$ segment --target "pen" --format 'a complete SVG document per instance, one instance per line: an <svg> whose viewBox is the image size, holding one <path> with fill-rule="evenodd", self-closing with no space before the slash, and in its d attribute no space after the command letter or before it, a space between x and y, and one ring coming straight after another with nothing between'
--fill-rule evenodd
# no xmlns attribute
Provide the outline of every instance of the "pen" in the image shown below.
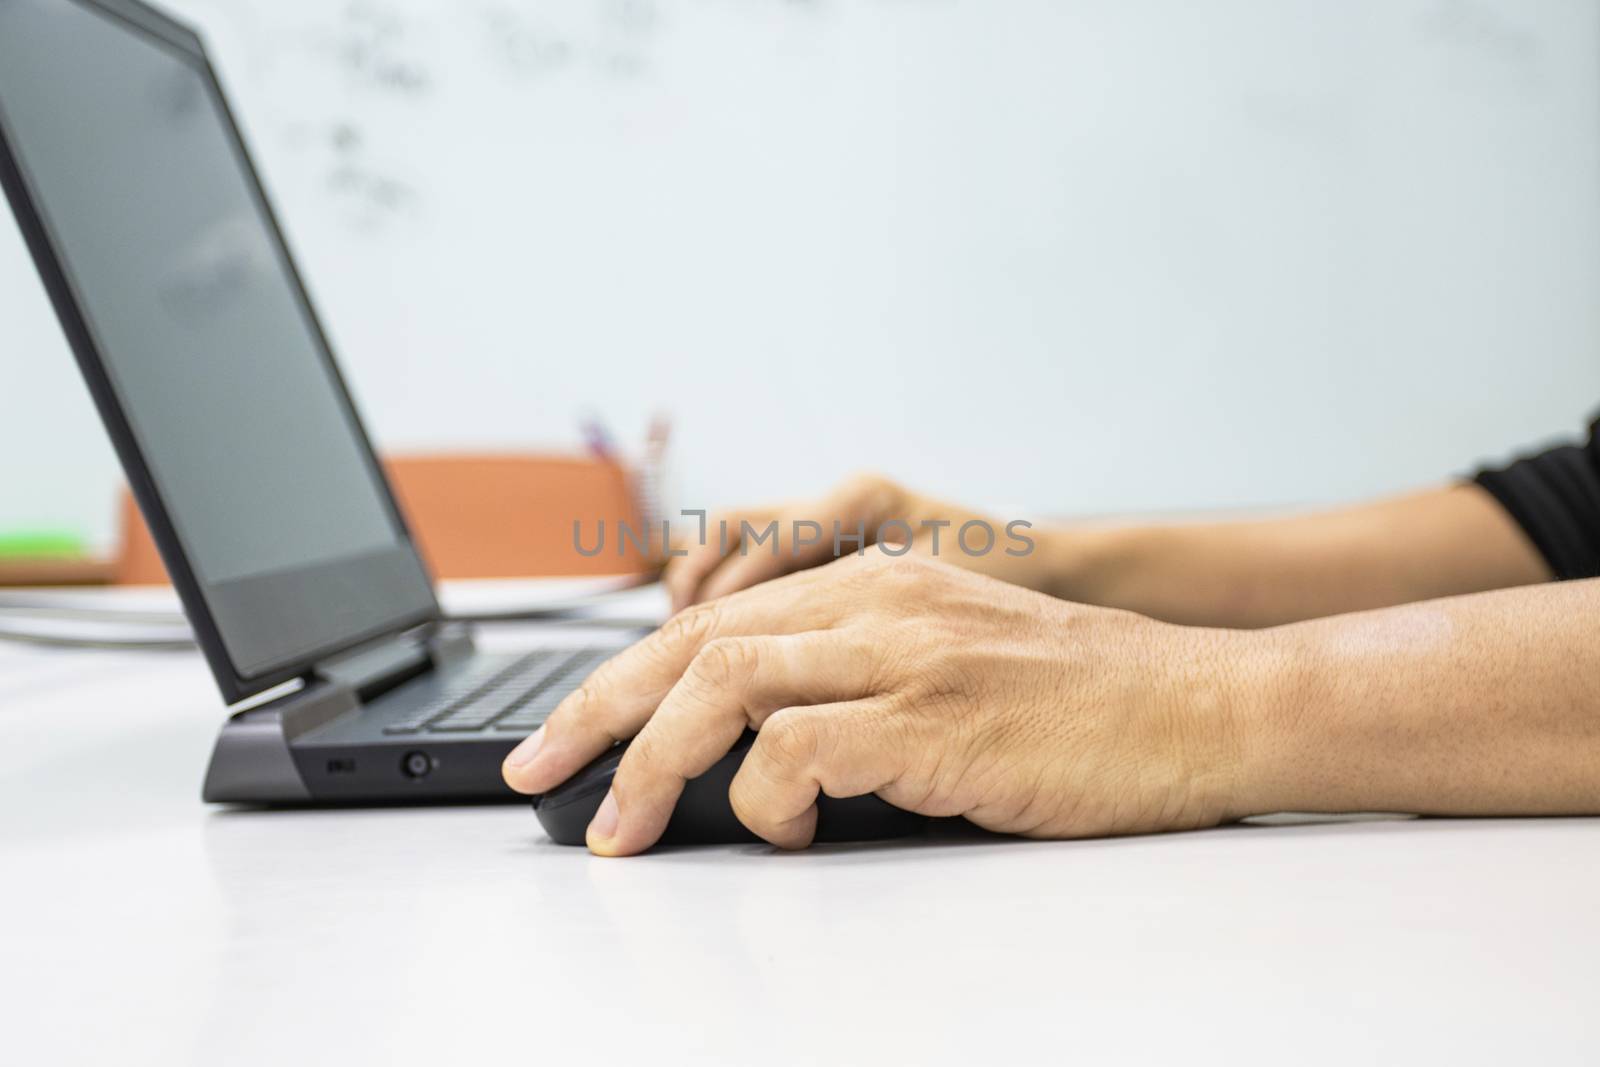
<svg viewBox="0 0 1600 1067"><path fill-rule="evenodd" d="M590 452L598 459L609 462L617 460L611 437L597 417L590 416L582 420L581 429Z"/></svg>

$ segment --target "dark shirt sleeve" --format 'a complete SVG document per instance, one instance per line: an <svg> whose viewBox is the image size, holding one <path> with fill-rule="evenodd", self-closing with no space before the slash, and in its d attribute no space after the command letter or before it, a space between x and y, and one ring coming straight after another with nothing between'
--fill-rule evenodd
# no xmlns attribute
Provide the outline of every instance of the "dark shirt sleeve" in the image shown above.
<svg viewBox="0 0 1600 1067"><path fill-rule="evenodd" d="M1503 506L1527 534L1559 580L1600 577L1600 416L1590 425L1587 443L1562 445L1537 454L1521 457L1501 468L1480 470L1473 478Z"/></svg>

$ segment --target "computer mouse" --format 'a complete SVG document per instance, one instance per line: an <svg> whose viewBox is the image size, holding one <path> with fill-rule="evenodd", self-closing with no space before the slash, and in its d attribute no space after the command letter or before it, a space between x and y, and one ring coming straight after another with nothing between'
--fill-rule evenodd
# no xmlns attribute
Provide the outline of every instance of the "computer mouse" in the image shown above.
<svg viewBox="0 0 1600 1067"><path fill-rule="evenodd" d="M734 816L729 797L730 783L757 735L747 730L729 753L704 774L687 782L660 842L667 845L757 843L761 841ZM584 845L586 829L604 798L627 746L623 744L612 748L551 791L533 798L533 808L542 827L557 844ZM895 807L873 794L850 798L818 797L817 842L867 841L906 836L922 831L930 819Z"/></svg>

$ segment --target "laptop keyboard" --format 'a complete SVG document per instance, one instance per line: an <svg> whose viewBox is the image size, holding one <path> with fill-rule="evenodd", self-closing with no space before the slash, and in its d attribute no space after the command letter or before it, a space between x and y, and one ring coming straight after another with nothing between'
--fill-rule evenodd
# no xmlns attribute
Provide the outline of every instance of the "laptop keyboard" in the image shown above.
<svg viewBox="0 0 1600 1067"><path fill-rule="evenodd" d="M540 725L568 693L577 687L591 671L616 651L603 648L536 650L487 675L469 674L451 683L440 698L382 727L385 735L472 733L484 731L530 732Z"/></svg>

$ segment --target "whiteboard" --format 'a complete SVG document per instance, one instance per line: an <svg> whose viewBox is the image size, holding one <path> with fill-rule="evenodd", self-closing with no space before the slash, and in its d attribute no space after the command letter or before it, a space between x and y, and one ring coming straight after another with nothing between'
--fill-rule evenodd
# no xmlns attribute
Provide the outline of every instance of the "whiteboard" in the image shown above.
<svg viewBox="0 0 1600 1067"><path fill-rule="evenodd" d="M674 417L677 502L693 508L808 494L861 467L886 471L930 492L1021 515L1301 506L1426 484L1580 426L1600 397L1600 7L1576 2L1234 0L1213 3L1028 0L377 0L181 0L170 5L203 27L364 413L384 448L578 447L577 419L596 411L627 445L658 409ZM70 525L108 542L117 471L10 221L0 228L0 525Z"/></svg>

